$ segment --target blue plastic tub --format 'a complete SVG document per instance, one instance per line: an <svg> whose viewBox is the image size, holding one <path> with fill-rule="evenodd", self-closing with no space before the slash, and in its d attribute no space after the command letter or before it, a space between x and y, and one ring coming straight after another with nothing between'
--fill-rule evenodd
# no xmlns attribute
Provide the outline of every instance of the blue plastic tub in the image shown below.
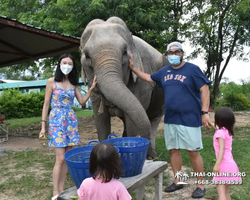
<svg viewBox="0 0 250 200"><path fill-rule="evenodd" d="M68 169L70 175L76 187L79 188L83 180L89 177L91 177L91 175L89 172L89 161L90 155L92 150L95 145L91 145L91 143L99 143L99 141L93 140L94 141L90 141L87 146L83 146L74 148L66 152L64 156ZM119 148L115 147L118 153L119 153Z"/></svg>
<svg viewBox="0 0 250 200"><path fill-rule="evenodd" d="M121 160L121 162L123 173L122 177L129 177L137 175L141 173L142 173L142 169L146 159L148 149L150 142L148 139L139 137L123 137L119 138L114 134L110 134L107 140L101 141L104 143L110 143L119 148L119 153ZM111 138L112 136L116 137L112 139Z"/></svg>
<svg viewBox="0 0 250 200"><path fill-rule="evenodd" d="M94 142L99 143L99 141L90 141L87 146L83 146L74 148L66 152L64 156L68 169L70 175L77 188L79 188L82 182L85 178L91 177L91 175L89 172L89 160L90 154L92 150L95 145L92 145L90 144Z"/></svg>

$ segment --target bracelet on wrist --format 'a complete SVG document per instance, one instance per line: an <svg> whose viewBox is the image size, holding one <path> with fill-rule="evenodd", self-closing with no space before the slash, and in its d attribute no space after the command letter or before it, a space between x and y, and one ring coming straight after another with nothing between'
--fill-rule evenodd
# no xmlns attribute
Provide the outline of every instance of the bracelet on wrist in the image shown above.
<svg viewBox="0 0 250 200"><path fill-rule="evenodd" d="M208 113L208 111L201 111L201 115L209 114Z"/></svg>
<svg viewBox="0 0 250 200"><path fill-rule="evenodd" d="M43 120L41 121L47 123L47 121L45 120Z"/></svg>

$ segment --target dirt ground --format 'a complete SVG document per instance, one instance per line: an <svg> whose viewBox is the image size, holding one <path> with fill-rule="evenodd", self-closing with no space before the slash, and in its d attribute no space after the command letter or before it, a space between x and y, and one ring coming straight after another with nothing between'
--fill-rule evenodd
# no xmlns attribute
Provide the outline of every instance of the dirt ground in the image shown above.
<svg viewBox="0 0 250 200"><path fill-rule="evenodd" d="M47 145L47 141L37 139L38 135L40 131L40 123L29 128L25 128L21 130L17 130L10 132L9 141L7 142L0 142L0 150L11 150L15 151L24 150L30 148L38 148L44 146L42 145ZM97 140L97 132L94 123L93 117L82 117L78 119L79 130L82 144L83 145L87 144L91 140ZM236 120L236 126L250 126L250 112L235 112ZM116 117L112 117L111 122L111 132L115 133L120 137L123 131L123 124L120 119ZM158 130L160 130L164 128L163 117L159 125ZM214 122L214 113L209 113L211 121ZM25 135L27 137L21 137ZM37 133L37 138L36 136Z"/></svg>
<svg viewBox="0 0 250 200"><path fill-rule="evenodd" d="M0 142L0 153L5 150L20 151L32 148L40 148L47 145L47 141L41 140L38 139L38 135L40 131L40 123L31 127L24 129L16 131L10 133L9 142ZM90 140L97 140L97 132L95 128L94 121L93 117L87 117L85 118L78 118L78 122L80 135L82 144L83 145L87 144ZM163 193L163 199L174 200L178 199L181 200L191 200L191 196L192 192L195 188L195 184L190 184L182 190L177 191L173 193ZM250 126L250 112L235 112L236 120L236 126ZM111 120L111 132L115 133L120 137L123 131L123 125L121 120L114 116ZM173 179L173 175L170 164L166 171L171 179ZM159 125L158 130L163 129L164 125L163 118ZM209 113L212 123L214 118L214 113ZM194 183L194 180L190 179L189 181ZM20 136L26 135L26 137L22 137ZM203 200L208 198L202 198ZM214 186L208 186L211 187L216 187Z"/></svg>

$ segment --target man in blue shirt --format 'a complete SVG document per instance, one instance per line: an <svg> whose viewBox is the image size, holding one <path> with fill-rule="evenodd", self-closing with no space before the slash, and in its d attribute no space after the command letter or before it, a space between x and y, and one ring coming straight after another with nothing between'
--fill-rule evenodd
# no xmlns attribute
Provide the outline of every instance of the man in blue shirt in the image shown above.
<svg viewBox="0 0 250 200"><path fill-rule="evenodd" d="M170 160L173 172L175 176L175 182L164 190L166 192L172 192L183 188L183 185L178 183L180 179L177 172L181 171L182 164L181 149L186 149L190 159L194 172L197 172L202 175L204 170L203 160L198 151L203 148L202 142L201 129L202 123L205 128L209 129L211 124L208 113L210 98L210 94L208 85L210 82L200 69L199 67L191 63L183 61L184 52L182 46L179 42L171 42L167 48L167 58L171 65L165 66L158 71L151 75L134 68L133 63L133 57L131 54L130 65L131 70L140 78L148 82L156 83L160 87L163 89L165 98L165 107L164 132L166 147L170 152ZM203 177L198 175L197 180L197 187L191 196L194 198L202 198L205 194L205 189L202 183Z"/></svg>

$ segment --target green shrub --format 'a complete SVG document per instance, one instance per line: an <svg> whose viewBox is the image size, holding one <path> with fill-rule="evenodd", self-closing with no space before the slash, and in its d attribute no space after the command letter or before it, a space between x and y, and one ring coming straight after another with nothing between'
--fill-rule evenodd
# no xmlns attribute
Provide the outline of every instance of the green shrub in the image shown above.
<svg viewBox="0 0 250 200"><path fill-rule="evenodd" d="M7 119L16 118L32 117L41 116L44 101L44 97L45 93L44 92L38 93L23 94L19 89L12 88L10 89L4 89L0 97L1 112L5 115Z"/></svg>
<svg viewBox="0 0 250 200"><path fill-rule="evenodd" d="M241 93L236 93L230 92L232 93L226 93L223 97L223 99L219 101L219 105L215 108L215 110L219 108L220 107L225 106L229 107L234 111L241 111L250 110L250 99L245 95Z"/></svg>
<svg viewBox="0 0 250 200"><path fill-rule="evenodd" d="M250 80L246 81L242 81L242 84L237 84L233 82L225 83L220 84L220 94L217 99L217 106L214 108L215 110L220 107L225 106L231 107L234 111L241 111L250 110Z"/></svg>

